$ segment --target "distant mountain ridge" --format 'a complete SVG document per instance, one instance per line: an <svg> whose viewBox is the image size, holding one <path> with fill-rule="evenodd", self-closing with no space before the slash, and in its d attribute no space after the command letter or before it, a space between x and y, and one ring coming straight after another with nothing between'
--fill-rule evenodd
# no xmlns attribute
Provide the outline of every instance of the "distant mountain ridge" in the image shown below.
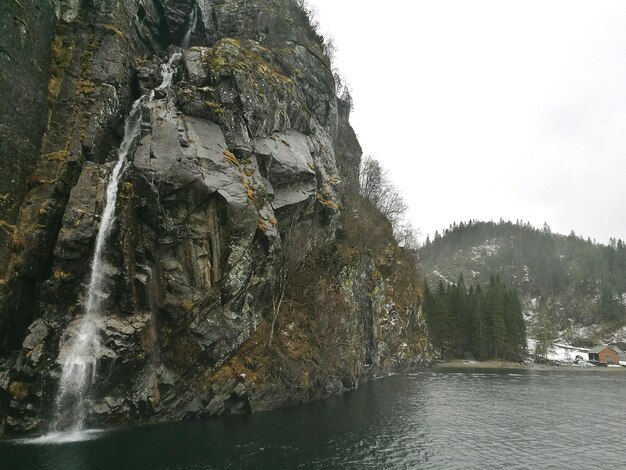
<svg viewBox="0 0 626 470"><path fill-rule="evenodd" d="M486 284L492 274L499 273L503 280L519 291L527 319L532 318L539 308L546 308L558 326L564 339L582 344L589 344L601 341L625 342L626 331L623 327L626 322L626 244L621 240L611 239L609 245L598 244L581 238L572 233L568 236L552 233L547 223L540 230L527 223L504 221L498 223L471 221L467 223L454 224L441 235L436 234L434 240L428 240L418 252L422 274L431 286L441 279L453 283L462 274L469 283L475 280Z"/></svg>

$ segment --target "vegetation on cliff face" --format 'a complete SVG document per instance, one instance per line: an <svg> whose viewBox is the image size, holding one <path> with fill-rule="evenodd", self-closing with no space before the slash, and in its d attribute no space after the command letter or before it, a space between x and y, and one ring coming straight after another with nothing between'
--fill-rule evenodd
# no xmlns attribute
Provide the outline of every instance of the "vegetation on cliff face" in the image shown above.
<svg viewBox="0 0 626 470"><path fill-rule="evenodd" d="M422 292L411 252L397 246L390 223L371 202L357 195L361 148L349 123L350 103L338 97L328 53L329 45L315 30L301 4L292 0L258 1L131 0L123 2L50 2L52 23L41 45L43 75L22 79L23 92L48 114L28 138L34 147L16 183L0 181L0 202L11 199L12 208L0 224L1 239L11 239L11 249L0 252L0 428L8 432L43 431L52 411L62 361L81 322L88 273L112 162L116 159L125 115L137 96L155 94L141 103L141 131L132 144L119 187L115 223L103 255L106 287L99 337L97 378L88 401L87 423L98 425L149 422L261 410L318 398L357 387L362 382L427 362L432 358L420 305ZM158 90L161 64L168 62L175 70L171 85ZM188 51L177 48L196 12ZM28 25L35 13L34 0L21 0ZM4 81L0 90L2 104L12 98ZM14 123L8 122L0 137L11 138ZM2 174L11 167L2 157Z"/></svg>
<svg viewBox="0 0 626 470"><path fill-rule="evenodd" d="M368 156L362 160L359 173L359 194L368 201L391 223L396 241L405 248L414 249L418 248L417 236L418 232L406 218L408 207L400 193L390 180L387 174L377 160Z"/></svg>
<svg viewBox="0 0 626 470"><path fill-rule="evenodd" d="M501 273L502 279L519 292L526 314L533 316L544 308L566 340L573 340L585 345L606 339L621 342L621 332L611 338L626 322L626 307L624 301L626 281L626 245L620 240L612 240L607 246L583 239L572 233L568 236L554 234L546 224L540 230L522 222L513 223L502 221L498 223L472 221L468 223L455 224L432 241L428 240L419 253L423 273L434 285L441 279L452 281L461 273L469 280L477 280L484 284L493 273Z"/></svg>
<svg viewBox="0 0 626 470"><path fill-rule="evenodd" d="M348 196L342 212L338 239L329 244L315 238L324 234L307 225L294 225L285 242L299 248L287 253L286 264L296 263L299 267L286 277L284 294L277 311L268 316L262 326L210 380L215 380L225 373L233 377L243 374L258 391L251 394L258 398L252 402L253 409L266 409L270 398L285 404L306 401L327 396L341 390L353 388L362 382L431 360L425 319L419 308L422 301L422 291L413 253L395 245L389 222L367 201L356 195ZM263 384L275 384L271 391L263 388Z"/></svg>

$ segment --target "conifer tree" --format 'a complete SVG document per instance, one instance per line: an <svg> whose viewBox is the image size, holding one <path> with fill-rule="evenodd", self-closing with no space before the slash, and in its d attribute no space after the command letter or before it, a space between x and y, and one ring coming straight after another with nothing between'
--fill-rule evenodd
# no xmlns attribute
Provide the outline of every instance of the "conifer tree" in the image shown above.
<svg viewBox="0 0 626 470"><path fill-rule="evenodd" d="M535 339L535 354L546 360L549 351L558 337L558 329L554 320L547 307L545 298L541 297L539 308L533 323L532 329L532 333Z"/></svg>
<svg viewBox="0 0 626 470"><path fill-rule="evenodd" d="M517 292L507 288L498 276L492 276L491 281L484 292L479 283L466 289L464 277L460 275L456 284L447 284L440 279L434 292L426 285L424 291L423 309L426 315L431 342L442 357L455 357L462 358L470 355L481 360L496 358L518 361L522 359L526 350L526 332L521 306Z"/></svg>

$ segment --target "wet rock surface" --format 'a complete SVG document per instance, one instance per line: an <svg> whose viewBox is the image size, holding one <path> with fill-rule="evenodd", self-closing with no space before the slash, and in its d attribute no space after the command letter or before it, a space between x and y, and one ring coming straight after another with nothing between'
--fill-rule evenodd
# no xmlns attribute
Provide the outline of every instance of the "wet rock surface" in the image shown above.
<svg viewBox="0 0 626 470"><path fill-rule="evenodd" d="M46 123L48 84L50 61L50 45L57 19L53 0L27 0L23 2L3 2L0 20L0 67L3 71L0 77L0 100L2 111L0 115L0 215L0 273L5 270L11 254L11 242L20 207L27 190L27 178L36 165L38 153Z"/></svg>
<svg viewBox="0 0 626 470"><path fill-rule="evenodd" d="M119 188L114 228L104 254L102 303L96 384L90 397L88 423L99 426L190 418L265 410L321 398L357 387L359 383L429 361L429 352L419 308L420 293L410 260L394 245L387 224L351 203L361 151L348 121L349 107L335 96L335 84L321 40L295 2L179 0L84 3L49 1L57 29L43 38L50 61L46 73L25 82L37 106L50 108L46 120L32 131L31 167L16 184L22 194L5 230L11 249L0 253L4 275L0 288L0 415L5 433L44 431L52 413L61 366L84 314L85 290L107 184L121 138L124 117L135 98L154 89L153 100L144 99L141 109L141 130L132 145ZM382 227L382 244L361 246L348 235L354 220ZM189 25L192 8L198 14L188 51L176 48ZM162 79L160 66L169 60L174 71L171 85L155 89ZM13 190L13 184L0 179L0 193ZM407 275L401 283L392 274L396 268ZM8 100L3 83L0 100ZM2 128L2 136L18 142Z"/></svg>

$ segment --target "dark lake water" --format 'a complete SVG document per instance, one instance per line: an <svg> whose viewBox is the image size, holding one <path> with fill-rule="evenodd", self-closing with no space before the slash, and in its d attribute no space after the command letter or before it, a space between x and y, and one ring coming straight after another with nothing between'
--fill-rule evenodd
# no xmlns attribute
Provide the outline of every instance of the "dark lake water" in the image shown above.
<svg viewBox="0 0 626 470"><path fill-rule="evenodd" d="M519 371L485 370L463 371L428 371L381 380L338 398L299 407L248 416L228 417L207 421L129 429L91 434L88 441L61 444L28 444L12 441L0 441L0 469L195 469L291 469L296 468L333 469L512 468L605 469L626 467L626 370L589 370Z"/></svg>

